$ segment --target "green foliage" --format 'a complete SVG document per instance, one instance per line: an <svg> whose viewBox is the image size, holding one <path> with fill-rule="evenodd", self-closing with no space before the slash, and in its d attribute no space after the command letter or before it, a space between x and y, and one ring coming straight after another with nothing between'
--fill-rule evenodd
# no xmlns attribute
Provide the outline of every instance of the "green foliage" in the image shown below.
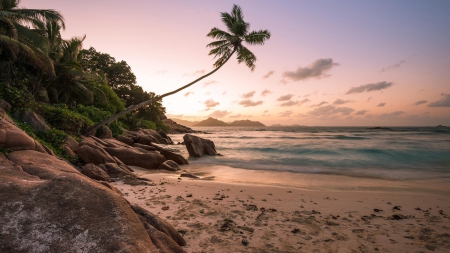
<svg viewBox="0 0 450 253"><path fill-rule="evenodd" d="M33 95L30 93L25 85L21 83L19 83L13 86L8 82L0 82L0 98L4 99L4 100L9 102L13 108L30 108L33 101Z"/></svg>
<svg viewBox="0 0 450 253"><path fill-rule="evenodd" d="M169 130L169 127L168 126L163 123L165 122L159 121L156 122L157 130L160 130L165 131Z"/></svg>
<svg viewBox="0 0 450 253"><path fill-rule="evenodd" d="M112 115L111 114L109 111L105 111L101 109L94 106L91 106L77 105L73 110L78 113L88 118L93 122L95 123L99 122L108 117Z"/></svg>
<svg viewBox="0 0 450 253"><path fill-rule="evenodd" d="M120 123L116 121L112 123L109 126L109 127L112 132L113 137L116 137L123 134L123 132L124 132L122 127Z"/></svg>
<svg viewBox="0 0 450 253"><path fill-rule="evenodd" d="M54 128L75 133L79 133L82 128L87 127L94 123L88 118L76 112L69 110L67 104L60 104L52 106L47 104L41 103L36 103L33 109L46 120L46 122Z"/></svg>
<svg viewBox="0 0 450 253"><path fill-rule="evenodd" d="M125 108L124 104L118 96L107 84L99 82L94 82L96 83L92 83L87 87L94 93L94 99L93 104L94 106L110 112L111 114L116 113L126 109Z"/></svg>
<svg viewBox="0 0 450 253"><path fill-rule="evenodd" d="M60 130L54 129L50 129L50 130L38 132L36 134L39 138L43 140L47 143L52 143L50 144L54 147L61 147L66 141L68 137L68 135L64 132Z"/></svg>

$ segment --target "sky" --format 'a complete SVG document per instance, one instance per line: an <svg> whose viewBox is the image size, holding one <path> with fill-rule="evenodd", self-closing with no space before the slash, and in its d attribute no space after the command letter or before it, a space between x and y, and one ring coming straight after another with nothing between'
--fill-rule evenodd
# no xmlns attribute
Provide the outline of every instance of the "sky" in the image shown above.
<svg viewBox="0 0 450 253"><path fill-rule="evenodd" d="M214 40L205 35L214 27L227 30L220 18L220 12L230 12L234 3L242 7L245 22L250 23L250 30L268 29L272 37L262 46L247 46L257 56L256 69L252 71L234 57L217 72L183 91L163 99L168 117L196 121L212 117L228 122L247 119L267 124L322 126L421 126L450 125L450 0L421 1L412 0L322 1L271 1L265 0L227 1L223 0L159 1L80 0L74 1L48 0L22 0L20 6L26 8L53 9L60 11L66 19L66 29L63 33L64 39L86 35L84 48L94 47L97 51L110 54L118 61L124 60L130 65L140 87L160 95L172 91L213 70L214 60L206 45Z"/></svg>

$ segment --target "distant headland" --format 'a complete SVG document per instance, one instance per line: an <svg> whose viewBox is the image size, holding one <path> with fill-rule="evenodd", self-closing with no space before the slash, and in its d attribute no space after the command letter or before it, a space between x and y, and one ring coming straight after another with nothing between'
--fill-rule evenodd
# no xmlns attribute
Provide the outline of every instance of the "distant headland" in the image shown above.
<svg viewBox="0 0 450 253"><path fill-rule="evenodd" d="M224 126L231 127L229 126L244 127L265 127L265 125L259 121L241 120L234 121L230 123L225 122L214 118L209 117L208 119L201 121L195 121L195 122L173 118L172 120L180 124L191 127L215 127Z"/></svg>

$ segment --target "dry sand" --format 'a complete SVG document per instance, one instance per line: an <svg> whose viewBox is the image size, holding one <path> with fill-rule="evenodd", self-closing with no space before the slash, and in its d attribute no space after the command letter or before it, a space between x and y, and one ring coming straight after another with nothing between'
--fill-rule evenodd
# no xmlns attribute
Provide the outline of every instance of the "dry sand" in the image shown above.
<svg viewBox="0 0 450 253"><path fill-rule="evenodd" d="M155 186L129 186L119 182L113 183L131 203L141 206L169 221L184 237L188 244L184 249L188 252L450 252L450 186L448 180L400 182L396 181L317 175L306 175L291 173L260 172L219 167L198 168L192 172L204 175L205 179L178 178L181 173L150 172L135 168L138 175L153 180Z"/></svg>

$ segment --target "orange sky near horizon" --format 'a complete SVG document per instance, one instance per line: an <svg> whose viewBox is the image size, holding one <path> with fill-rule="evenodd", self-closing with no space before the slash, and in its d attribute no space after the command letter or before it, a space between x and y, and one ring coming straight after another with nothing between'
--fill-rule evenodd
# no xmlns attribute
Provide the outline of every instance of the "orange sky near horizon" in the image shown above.
<svg viewBox="0 0 450 253"><path fill-rule="evenodd" d="M174 90L212 70L214 61L205 46L213 40L205 36L213 26L225 30L220 18L220 12L230 12L234 2L242 7L246 21L250 23L250 30L268 29L273 37L263 46L247 46L257 57L256 68L253 72L233 58L216 73L187 89L163 100L168 116L189 120L202 120L210 116L227 122L246 119L259 121L267 125L276 124L291 124L333 126L415 126L450 125L450 34L448 30L450 23L450 2L441 0L431 1L288 1L149 1L139 0L131 2L102 0L94 1L21 0L21 6L27 8L54 9L60 11L66 19L66 31L62 34L65 39L86 34L85 48L93 47L129 64L137 77L137 81L145 90L161 94Z"/></svg>

